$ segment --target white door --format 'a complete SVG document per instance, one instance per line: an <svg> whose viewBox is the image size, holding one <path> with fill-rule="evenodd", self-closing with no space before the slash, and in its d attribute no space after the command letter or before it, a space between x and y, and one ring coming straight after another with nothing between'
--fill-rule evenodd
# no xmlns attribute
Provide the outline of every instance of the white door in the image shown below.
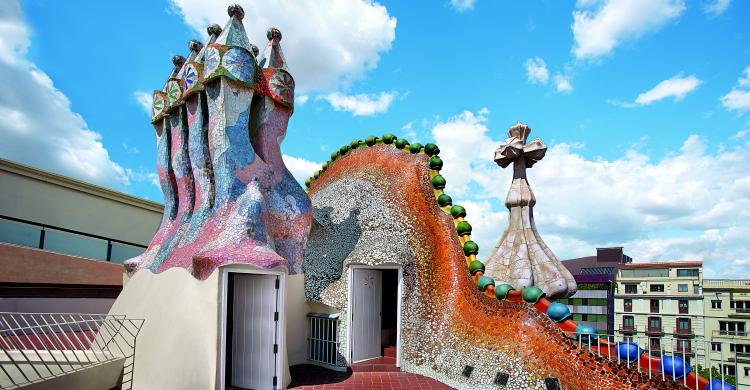
<svg viewBox="0 0 750 390"><path fill-rule="evenodd" d="M380 348L381 330L381 306L382 274L379 270L365 269L353 269L353 300L352 321L353 325L352 334L352 361L357 362L374 358L381 356Z"/></svg>
<svg viewBox="0 0 750 390"><path fill-rule="evenodd" d="M233 323L231 344L231 371L230 386L246 389L270 389L276 387L276 371L278 323L277 307L278 303L278 276L272 275L234 273L233 304L232 313Z"/></svg>

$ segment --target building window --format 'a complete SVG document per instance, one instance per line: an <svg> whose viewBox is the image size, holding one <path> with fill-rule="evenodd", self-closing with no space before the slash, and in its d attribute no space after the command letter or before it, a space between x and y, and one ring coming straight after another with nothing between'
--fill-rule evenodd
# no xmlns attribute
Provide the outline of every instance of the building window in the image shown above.
<svg viewBox="0 0 750 390"><path fill-rule="evenodd" d="M664 292L664 285L662 284L654 284L650 285L650 292Z"/></svg>
<svg viewBox="0 0 750 390"><path fill-rule="evenodd" d="M679 313L682 314L688 314L689 312L689 305L687 300L680 300L678 301L678 305Z"/></svg>
<svg viewBox="0 0 750 390"><path fill-rule="evenodd" d="M678 292L682 292L686 293L690 290L688 290L688 285L686 284L678 284Z"/></svg>
<svg viewBox="0 0 750 390"><path fill-rule="evenodd" d="M624 311L627 312L632 312L632 299L624 299L623 303L624 305Z"/></svg>
<svg viewBox="0 0 750 390"><path fill-rule="evenodd" d="M750 367L744 367L744 376L746 377L750 376Z"/></svg>
<svg viewBox="0 0 750 390"><path fill-rule="evenodd" d="M634 317L632 316L623 316L623 329L634 330Z"/></svg>
<svg viewBox="0 0 750 390"><path fill-rule="evenodd" d="M714 309L721 309L721 301L719 300L712 300L711 303L711 308Z"/></svg>
<svg viewBox="0 0 750 390"><path fill-rule="evenodd" d="M678 269L677 272L677 277L698 277L699 275L699 270L697 269Z"/></svg>
<svg viewBox="0 0 750 390"><path fill-rule="evenodd" d="M723 365L724 371L724 375L734 376L736 373L735 366L733 365L729 365L725 364Z"/></svg>
<svg viewBox="0 0 750 390"><path fill-rule="evenodd" d="M730 351L731 353L735 353L735 352L739 355L743 355L747 356L750 352L750 344L730 344Z"/></svg>
<svg viewBox="0 0 750 390"><path fill-rule="evenodd" d="M711 351L714 352L721 352L722 346L720 342L711 342Z"/></svg>
<svg viewBox="0 0 750 390"><path fill-rule="evenodd" d="M649 346L652 352L653 351L660 351L661 348L660 343L660 338L658 337L653 337L649 338Z"/></svg>
<svg viewBox="0 0 750 390"><path fill-rule="evenodd" d="M677 333L680 334L690 334L691 332L691 323L690 319L684 318L678 318L677 321Z"/></svg>
<svg viewBox="0 0 750 390"><path fill-rule="evenodd" d="M660 317L648 317L649 331L652 332L661 332L662 328L661 319Z"/></svg>
<svg viewBox="0 0 750 390"><path fill-rule="evenodd" d="M695 295L700 294L700 286L698 285L693 285L693 291Z"/></svg>
<svg viewBox="0 0 750 390"><path fill-rule="evenodd" d="M730 308L737 310L739 312L745 312L750 311L750 301L730 301Z"/></svg>
<svg viewBox="0 0 750 390"><path fill-rule="evenodd" d="M653 313L659 313L659 300L655 299L651 299L650 302L650 312Z"/></svg>
<svg viewBox="0 0 750 390"><path fill-rule="evenodd" d="M637 294L637 285L635 284L626 284L625 287L625 293L628 294Z"/></svg>
<svg viewBox="0 0 750 390"><path fill-rule="evenodd" d="M677 341L678 345L677 346L677 352L682 353L690 353L691 351L691 343L690 339L680 338L678 338Z"/></svg>
<svg viewBox="0 0 750 390"><path fill-rule="evenodd" d="M746 335L745 330L745 323L743 322L723 321L719 321L719 331L720 335L744 336Z"/></svg>

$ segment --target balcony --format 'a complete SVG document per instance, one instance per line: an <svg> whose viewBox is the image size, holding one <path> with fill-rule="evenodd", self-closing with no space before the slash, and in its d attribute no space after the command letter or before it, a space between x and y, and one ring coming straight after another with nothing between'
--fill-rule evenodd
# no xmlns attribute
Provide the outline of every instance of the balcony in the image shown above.
<svg viewBox="0 0 750 390"><path fill-rule="evenodd" d="M684 329L677 328L676 330L675 328L675 334L683 336L688 336L693 335L692 328Z"/></svg>
<svg viewBox="0 0 750 390"><path fill-rule="evenodd" d="M651 326L647 327L646 333L651 334L663 334L664 332L662 327L649 327Z"/></svg>
<svg viewBox="0 0 750 390"><path fill-rule="evenodd" d="M733 331L717 330L713 330L711 334L715 337L736 338L747 338L748 336L747 332L745 331Z"/></svg>

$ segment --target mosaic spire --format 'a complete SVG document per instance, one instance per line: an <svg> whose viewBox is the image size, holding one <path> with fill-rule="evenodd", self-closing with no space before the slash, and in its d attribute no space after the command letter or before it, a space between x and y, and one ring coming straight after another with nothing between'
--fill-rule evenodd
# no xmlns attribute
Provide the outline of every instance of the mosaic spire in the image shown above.
<svg viewBox="0 0 750 390"><path fill-rule="evenodd" d="M267 34L268 41L262 59L260 59L259 64L261 68L274 68L288 70L286 61L281 48L280 42L282 38L281 32L277 28L273 27L268 29Z"/></svg>
<svg viewBox="0 0 750 390"><path fill-rule="evenodd" d="M230 18L215 43L230 47L238 47L243 48L249 52L252 52L252 46L249 41L242 22L245 14L243 8L235 4L228 7L228 13Z"/></svg>
<svg viewBox="0 0 750 390"><path fill-rule="evenodd" d="M543 158L548 147L538 138L526 142L531 130L527 125L519 122L508 130L508 137L495 152L495 162L504 169L513 163L513 180L504 203L509 210L509 223L494 251L485 262L485 275L491 277L497 281L509 284L518 289L534 285L541 288L550 298L572 296L577 289L575 281L570 273L560 262L542 239L535 226L533 212L536 199L527 181L526 171Z"/></svg>

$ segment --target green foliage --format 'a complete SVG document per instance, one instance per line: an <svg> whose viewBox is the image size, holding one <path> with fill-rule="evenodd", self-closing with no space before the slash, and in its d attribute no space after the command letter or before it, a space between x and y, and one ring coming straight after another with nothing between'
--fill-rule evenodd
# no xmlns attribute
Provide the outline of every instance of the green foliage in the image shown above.
<svg viewBox="0 0 750 390"><path fill-rule="evenodd" d="M697 367L697 373L702 377L708 379L709 377L709 369L705 368L698 364ZM711 368L710 377L713 379L722 379L721 373L719 369L715 366ZM736 386L736 380L735 376L725 375L723 379L726 383L732 384L730 385Z"/></svg>

